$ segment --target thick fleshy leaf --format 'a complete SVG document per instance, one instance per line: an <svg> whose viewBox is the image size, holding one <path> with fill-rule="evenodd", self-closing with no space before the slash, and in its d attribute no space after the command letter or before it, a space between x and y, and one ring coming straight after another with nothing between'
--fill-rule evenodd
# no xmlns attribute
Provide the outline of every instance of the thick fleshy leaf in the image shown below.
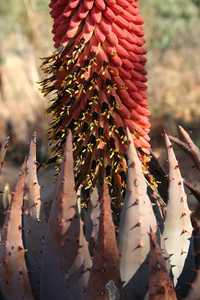
<svg viewBox="0 0 200 300"><path fill-rule="evenodd" d="M130 144L127 155L128 157L128 184L121 219L119 233L120 264L121 279L126 284L129 282L145 260L150 250L149 233L150 228L156 231L156 220L153 212L152 205L147 193L147 186L143 172L141 163L138 157L129 129L128 134Z"/></svg>
<svg viewBox="0 0 200 300"><path fill-rule="evenodd" d="M41 210L40 187L38 180L37 173L36 150L36 133L35 133L31 142L30 147L29 154L27 162L27 176L26 181L27 193L24 199L23 208L23 224L24 228L23 235L24 243L26 250L27 265L30 271L30 276L34 295L39 299L40 283L40 276L42 260L43 256L42 256L46 233L47 229L47 225L43 216L40 215Z"/></svg>
<svg viewBox="0 0 200 300"><path fill-rule="evenodd" d="M46 221L48 221L52 204L55 198L55 195L57 191L57 184L56 180L57 176L57 171L54 164L49 164L49 165L39 168L38 173L38 180L40 185L41 201L41 206L40 219L44 220L44 217Z"/></svg>
<svg viewBox="0 0 200 300"><path fill-rule="evenodd" d="M177 299L173 284L168 274L168 272L166 266L166 262L163 256L162 255L160 247L157 242L156 238L156 234L152 231L151 230L150 237L150 241L151 249L149 259L149 272L150 276L149 281L149 292L148 290L149 295L148 299L151 300L175 300Z"/></svg>
<svg viewBox="0 0 200 300"><path fill-rule="evenodd" d="M90 276L87 293L87 300L106 300L110 299L108 294L115 290L116 294L120 294L118 290L120 277L119 268L119 256L115 232L115 227L112 219L111 202L108 187L105 182L100 194L101 212L99 224L99 230L96 250L94 254L93 265ZM115 287L111 292L110 287Z"/></svg>
<svg viewBox="0 0 200 300"><path fill-rule="evenodd" d="M65 276L67 289L66 299L68 300L72 300L76 299L81 300L85 300L87 285L88 287L89 278L92 265L92 260L89 251L88 243L85 238L83 231L83 225L81 221L80 223L79 248L75 259L70 270L66 272Z"/></svg>
<svg viewBox="0 0 200 300"><path fill-rule="evenodd" d="M165 227L163 234L163 240L164 246L169 256L169 260L172 266L172 270L174 277L174 284L176 285L178 278L182 271L184 266L185 260L187 256L190 244L190 240L192 233L192 227L190 217L190 211L188 207L186 194L184 190L183 180L179 168L178 163L175 156L172 146L169 139L165 133L165 137L168 154L169 168L169 198L166 212Z"/></svg>
<svg viewBox="0 0 200 300"><path fill-rule="evenodd" d="M85 245L83 253L80 250L83 243L80 239L81 226L78 211L74 180L73 165L72 142L72 136L70 132L67 138L65 150L65 156L60 177L57 194L55 199L52 205L49 219L47 240L44 254L41 278L41 299L57 299L61 300L68 299L75 299L73 295L73 289L70 289L67 282L69 277L68 271L72 268L74 268L74 263L81 266L80 260L79 265L76 261L78 255L86 253L86 257L81 257L82 261L87 260L84 264L88 265L88 257L87 248ZM83 235L81 235L81 239L83 240ZM52 269L53 271L53 277L52 274Z"/></svg>
<svg viewBox="0 0 200 300"><path fill-rule="evenodd" d="M22 233L23 229L22 222L22 211L24 191L25 179L25 169L23 166L22 173L19 178L10 206L10 208L7 212L6 218L3 229L2 236L2 242L0 246L0 276L1 280L0 283L1 289L6 299L11 300L33 300L33 297L29 281L27 267L26 269L25 255L25 251L22 238Z"/></svg>
<svg viewBox="0 0 200 300"><path fill-rule="evenodd" d="M27 180L28 196L27 207L29 210L29 215L35 219L40 219L40 209L41 205L40 194L40 187L38 182L37 171L36 149L37 140L35 132L34 135L30 145L29 154L27 162ZM26 200L24 204L25 206L26 209Z"/></svg>

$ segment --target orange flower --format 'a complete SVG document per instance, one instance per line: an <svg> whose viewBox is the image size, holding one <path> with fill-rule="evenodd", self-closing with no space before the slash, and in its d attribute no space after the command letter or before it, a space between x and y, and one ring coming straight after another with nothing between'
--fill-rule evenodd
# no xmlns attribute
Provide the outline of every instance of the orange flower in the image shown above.
<svg viewBox="0 0 200 300"><path fill-rule="evenodd" d="M52 103L49 109L53 117L51 132L55 142L54 147L57 154L61 153L68 127L72 130L74 141L75 170L77 186L83 184L89 187L95 184L96 180L104 170L112 183L123 186L126 169L125 153L127 143L126 126L133 135L135 144L142 153L149 153L149 138L148 134L150 129L149 112L147 105L147 93L145 65L146 61L144 43L143 21L140 15L137 0L52 0L50 4L51 14L54 20L53 31L55 46L57 50L54 55L44 60L43 67L48 76L43 82L43 90L44 94L52 93Z"/></svg>

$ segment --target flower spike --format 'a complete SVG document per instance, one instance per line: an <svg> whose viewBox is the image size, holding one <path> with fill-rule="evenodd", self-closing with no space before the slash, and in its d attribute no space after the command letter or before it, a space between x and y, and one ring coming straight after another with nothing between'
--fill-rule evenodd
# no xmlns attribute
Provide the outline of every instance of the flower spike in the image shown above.
<svg viewBox="0 0 200 300"><path fill-rule="evenodd" d="M146 61L144 43L143 21L140 15L137 1L75 0L71 1L59 0L52 0L50 4L50 12L53 19L53 27L54 43L57 50L52 56L45 59L42 65L44 71L47 75L42 84L42 90L44 95L51 93L52 97L49 111L52 115L50 135L53 140L53 148L56 155L62 155L68 128L72 130L75 164L76 188L81 184L87 188L94 186L102 171L102 167L106 169L106 175L113 185L123 189L125 182L124 178L127 172L127 166L125 158L127 147L127 140L126 127L128 127L133 137L136 147L144 153L149 153L150 146L148 133L150 129L149 116L147 105L147 93L145 65Z"/></svg>

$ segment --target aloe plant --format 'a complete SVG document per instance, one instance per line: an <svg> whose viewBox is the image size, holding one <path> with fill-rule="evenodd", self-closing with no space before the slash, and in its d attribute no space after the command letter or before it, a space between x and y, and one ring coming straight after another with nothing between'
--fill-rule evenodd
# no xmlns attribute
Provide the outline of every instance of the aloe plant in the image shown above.
<svg viewBox="0 0 200 300"><path fill-rule="evenodd" d="M193 230L190 219L190 211L188 207L184 184L172 146L166 134L166 142L169 165L169 198L163 214L164 231L160 229L155 208L158 204L152 201L151 193L148 193L148 183L143 173L142 163L138 157L134 142L128 129L129 146L127 151L128 165L128 175L126 193L119 223L114 225L111 204L110 189L106 175L87 200L91 203L90 208L80 207L75 187L72 139L71 133L68 134L61 171L58 177L55 196L49 214L45 210L37 177L36 150L36 141L34 137L30 145L30 150L28 158L23 165L10 206L6 213L5 221L1 232L0 259L0 267L1 279L0 286L4 299L14 300L25 299L81 299L180 299L180 279L183 275L185 268L193 272L196 264L196 273L191 286L187 288L186 299L199 299L199 246L199 227L197 219L193 218ZM194 250L192 254L193 264L187 262L191 244ZM90 218L91 225L87 226Z"/></svg>
<svg viewBox="0 0 200 300"><path fill-rule="evenodd" d="M42 93L52 95L51 104L49 110L52 114L52 122L50 130L50 139L54 153L61 163L55 186L52 190L52 180L48 177L51 193L45 193L39 183L36 153L36 135L32 138L29 154L23 165L18 181L7 211L1 233L0 256L0 289L5 300L111 300L148 299L153 300L198 299L200 277L199 272L200 231L197 210L191 214L189 207L190 199L184 190L187 186L198 200L200 194L196 180L191 175L191 169L200 175L200 152L183 128L179 128L183 141L165 134L169 170L168 181L164 171L150 154L149 131L149 112L147 108L146 81L143 22L139 13L138 0L88 0L80 1L52 0L50 4L51 14L54 20L53 30L56 52L43 62L43 68L47 75L42 84ZM176 158L170 139L187 151L195 164L189 171L183 180L181 173L182 165ZM0 173L2 168L7 146L7 140L0 151Z"/></svg>

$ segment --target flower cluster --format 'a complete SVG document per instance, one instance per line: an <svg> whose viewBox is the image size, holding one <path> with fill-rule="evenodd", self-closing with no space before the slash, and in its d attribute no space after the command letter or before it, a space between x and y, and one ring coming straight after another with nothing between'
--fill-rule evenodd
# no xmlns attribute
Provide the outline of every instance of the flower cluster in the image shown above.
<svg viewBox="0 0 200 300"><path fill-rule="evenodd" d="M62 155L68 129L72 130L74 141L74 147L76 186L82 185L88 188L92 187L103 171L113 186L120 189L124 187L127 169L125 154L127 147L127 139L126 128L128 127L133 136L135 145L143 157L149 153L149 132L150 128L149 117L149 111L147 105L147 90L145 65L146 61L144 43L143 21L140 15L137 0L52 0L50 4L51 14L54 20L53 31L56 52L50 57L43 60L43 70L47 73L47 77L43 82L43 93L52 95L49 110L52 114L52 122L50 132L52 142L56 155Z"/></svg>

